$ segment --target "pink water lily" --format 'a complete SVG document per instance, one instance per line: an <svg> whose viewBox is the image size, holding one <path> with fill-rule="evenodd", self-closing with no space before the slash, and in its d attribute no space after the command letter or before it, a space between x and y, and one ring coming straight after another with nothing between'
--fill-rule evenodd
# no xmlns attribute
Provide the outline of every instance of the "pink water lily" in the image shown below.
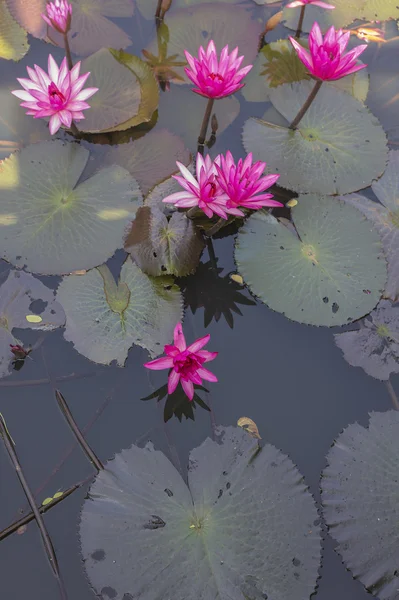
<svg viewBox="0 0 399 600"><path fill-rule="evenodd" d="M224 219L227 219L226 204L228 197L220 187L217 178L217 165L220 165L220 155L213 162L208 154L205 159L198 152L196 163L196 178L181 162L176 162L181 174L172 176L180 184L184 191L171 194L163 199L163 202L173 204L180 208L190 208L196 206L200 209L210 218L215 214Z"/></svg>
<svg viewBox="0 0 399 600"><path fill-rule="evenodd" d="M49 2L46 6L47 15L42 14L42 17L48 25L60 33L65 34L70 30L72 13L72 5L66 0L54 0L54 2Z"/></svg>
<svg viewBox="0 0 399 600"><path fill-rule="evenodd" d="M36 65L32 68L27 67L28 74L31 79L17 79L24 89L12 91L15 96L23 100L21 106L28 109L26 114L39 118L50 117L49 125L50 133L55 134L62 125L70 129L72 121L78 121L84 119L83 110L90 108L86 100L99 90L96 88L90 88L82 89L90 73L79 76L80 66L80 61L69 71L66 58L64 58L59 68L53 57L49 54L48 61L48 73Z"/></svg>
<svg viewBox="0 0 399 600"><path fill-rule="evenodd" d="M279 177L279 174L272 174L262 177L266 167L266 163L259 161L252 164L252 153L248 154L245 160L240 159L236 164L230 151L228 151L225 157L221 156L220 164L215 165L218 172L218 182L221 188L229 198L226 203L227 213L239 216L244 216L244 213L237 207L242 207L253 210L256 210L266 206L275 207L280 207L284 205L279 202L272 199L274 194L262 193L275 184Z"/></svg>
<svg viewBox="0 0 399 600"><path fill-rule="evenodd" d="M201 45L198 52L198 58L194 57L185 49L185 54L189 67L184 69L189 78L197 87L193 89L194 92L208 98L223 98L232 94L243 87L242 80L252 68L252 64L240 69L244 56L238 56L238 50L237 46L229 55L228 45L223 48L220 55L220 59L218 59L217 51L213 40L211 40L205 50Z"/></svg>
<svg viewBox="0 0 399 600"><path fill-rule="evenodd" d="M164 350L166 357L159 358L144 364L146 368L153 370L171 369L168 380L168 394L172 394L176 389L180 380L183 390L191 402L194 396L194 384L202 385L202 379L213 382L217 382L217 377L207 369L203 367L204 363L214 360L217 356L219 352L210 352L202 349L208 342L210 338L209 334L201 338L197 339L194 343L187 347L181 323L178 323L174 330L174 345L165 345Z"/></svg>
<svg viewBox="0 0 399 600"><path fill-rule="evenodd" d="M332 25L324 36L324 39L317 21L313 25L309 35L309 52L302 47L293 37L289 38L296 51L299 58L314 78L323 81L329 81L336 80L365 68L368 65L362 64L357 64L357 60L360 54L367 48L367 44L361 45L346 53L344 53L350 38L350 31L344 32L340 29L336 31Z"/></svg>
<svg viewBox="0 0 399 600"><path fill-rule="evenodd" d="M289 2L286 6L286 8L293 8L300 7L308 5L312 5L320 7L326 9L333 9L336 7L335 6L322 1L323 0L295 0L291 2Z"/></svg>

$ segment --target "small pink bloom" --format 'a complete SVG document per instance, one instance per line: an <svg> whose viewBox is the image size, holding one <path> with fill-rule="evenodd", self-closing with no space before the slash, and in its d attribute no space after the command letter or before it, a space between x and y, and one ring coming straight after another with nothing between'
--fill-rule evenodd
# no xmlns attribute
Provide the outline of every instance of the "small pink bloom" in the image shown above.
<svg viewBox="0 0 399 600"><path fill-rule="evenodd" d="M368 65L362 64L356 64L358 56L367 48L367 44L358 46L349 52L345 53L346 48L350 37L350 30L344 33L341 29L336 31L332 25L323 38L319 25L316 21L313 25L309 35L309 47L310 53L305 50L293 37L289 38L296 51L298 56L314 78L321 80L336 80L365 68Z"/></svg>
<svg viewBox="0 0 399 600"><path fill-rule="evenodd" d="M60 33L65 34L70 30L72 13L72 5L66 0L56 0L46 5L47 15L42 14L42 17L48 25Z"/></svg>
<svg viewBox="0 0 399 600"><path fill-rule="evenodd" d="M333 9L336 7L335 6L327 3L320 0L294 0L286 5L286 8L294 8L307 5L313 5L326 9Z"/></svg>
<svg viewBox="0 0 399 600"><path fill-rule="evenodd" d="M236 47L229 56L228 46L225 46L221 52L219 61L214 43L212 39L208 45L206 50L201 46L198 52L198 58L194 57L186 50L185 55L190 68L184 68L189 79L198 87L193 89L194 92L208 98L223 98L232 94L244 86L241 82L248 72L252 69L252 65L239 69L244 56L237 57L238 51Z"/></svg>
<svg viewBox="0 0 399 600"><path fill-rule="evenodd" d="M279 202L274 200L272 194L263 192L276 183L279 177L277 174L272 174L262 177L267 164L259 161L252 165L252 153L248 154L244 161L241 158L236 165L230 151L228 151L225 157L221 156L221 163L216 165L218 173L218 182L221 188L228 197L226 204L226 209L229 214L233 214L239 216L244 216L244 213L237 207L242 207L254 210L267 206L280 207L284 205Z"/></svg>
<svg viewBox="0 0 399 600"><path fill-rule="evenodd" d="M184 391L191 402L194 396L194 384L202 385L202 379L213 382L217 382L217 377L203 366L204 363L214 360L217 356L219 352L210 352L202 349L208 342L210 338L209 334L195 341L194 343L187 347L181 323L178 323L174 330L174 345L165 345L164 351L167 356L162 358L156 359L143 365L147 368L153 370L171 369L168 381L168 394L172 394L180 381Z"/></svg>
<svg viewBox="0 0 399 600"><path fill-rule="evenodd" d="M217 178L217 172L216 165L220 164L220 155L213 162L208 154L205 159L198 152L196 164L196 178L181 162L176 162L182 176L173 176L185 191L172 194L163 199L163 203L170 203L180 208L189 208L197 206L210 218L215 214L224 219L227 219L226 202L228 198L219 185Z"/></svg>
<svg viewBox="0 0 399 600"><path fill-rule="evenodd" d="M24 89L12 91L14 95L23 100L21 106L28 109L26 114L37 118L50 117L49 125L50 133L55 134L62 125L70 129L72 121L78 121L84 119L83 111L91 106L85 101L98 91L98 88L90 88L82 89L90 73L79 76L80 66L80 61L69 71L65 57L59 68L53 57L49 54L48 63L48 74L35 64L34 69L27 67L30 79L17 79Z"/></svg>

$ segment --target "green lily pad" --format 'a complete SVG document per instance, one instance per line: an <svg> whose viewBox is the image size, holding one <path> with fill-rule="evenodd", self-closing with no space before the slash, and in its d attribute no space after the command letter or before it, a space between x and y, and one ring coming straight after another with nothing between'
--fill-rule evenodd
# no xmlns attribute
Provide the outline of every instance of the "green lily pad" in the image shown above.
<svg viewBox="0 0 399 600"><path fill-rule="evenodd" d="M150 68L137 57L122 51L116 51L103 48L82 62L82 72L90 71L89 85L100 89L90 100L91 109L86 112L81 128L88 132L107 132L125 130L144 122L149 121L158 104L159 96L158 86Z"/></svg>
<svg viewBox="0 0 399 600"><path fill-rule="evenodd" d="M58 289L57 298L64 308L67 318L64 336L67 341L71 341L77 351L96 363L108 364L115 360L119 366L123 366L129 349L134 344L147 349L151 356L161 353L164 345L172 340L174 327L182 318L182 297L179 289L173 282L173 278L167 276L154 278L145 275L128 257L121 270L120 279L117 285L106 264L83 275L71 275L64 278Z"/></svg>
<svg viewBox="0 0 399 600"><path fill-rule="evenodd" d="M17 61L24 57L29 50L29 46L26 32L14 19L11 15L4 0L0 0L0 58Z"/></svg>
<svg viewBox="0 0 399 600"><path fill-rule="evenodd" d="M228 427L216 429L216 442L208 439L191 452L189 460L188 485L164 454L149 444L144 448L132 447L115 456L97 476L83 507L80 526L80 535L85 567L92 585L99 594L108 589L117 600L131 597L151 600L167 596L176 600L203 600L213 598L234 600L270 598L274 600L306 600L313 593L318 575L320 556L320 530L317 511L313 499L296 467L286 455L269 444L260 449L256 440L239 428Z"/></svg>
<svg viewBox="0 0 399 600"><path fill-rule="evenodd" d="M138 203L142 198L137 183L125 169L115 166L103 169L84 181L80 180L89 156L89 151L75 143L67 143L56 140L31 145L12 155L0 165L0 252L2 257L18 267L24 267L33 272L45 274L60 274L93 267L108 259L117 249L122 247L126 228L133 218Z"/></svg>
<svg viewBox="0 0 399 600"><path fill-rule="evenodd" d="M394 71L387 73L387 67L399 51L399 39L391 39L388 44L382 44L375 56L373 60L373 68L370 75L370 88L367 101L367 104L374 115L379 119L385 130L390 141L399 140L399 79Z"/></svg>
<svg viewBox="0 0 399 600"><path fill-rule="evenodd" d="M374 412L370 414L370 421L367 429L357 423L349 425L339 436L327 456L328 465L321 480L323 509L326 522L330 529L330 533L338 543L337 549L343 558L345 564L355 578L361 581L368 591L382 600L397 600L399 585L398 561L399 553L399 502L398 458L399 452L399 412L393 410L382 413Z"/></svg>
<svg viewBox="0 0 399 600"><path fill-rule="evenodd" d="M350 365L363 368L367 374L381 380L388 380L391 374L399 372L399 306L393 306L390 301L382 300L374 311L364 321L359 329L334 335L337 346L343 351L345 359Z"/></svg>
<svg viewBox="0 0 399 600"><path fill-rule="evenodd" d="M177 136L164 129L157 129L150 132L138 140L110 148L105 157L105 164L117 164L127 169L138 182L144 195L157 184L173 173L177 172L176 160L186 165L191 161L191 155L185 147L184 142Z"/></svg>
<svg viewBox="0 0 399 600"><path fill-rule="evenodd" d="M386 279L386 264L381 251L381 243L377 233L356 209L335 198L309 195L298 197L298 203L292 210L292 217L298 236L268 213L260 212L251 216L240 231L236 243L235 258L239 272L253 293L271 308L298 322L327 326L342 325L360 318L371 311L380 299Z"/></svg>
<svg viewBox="0 0 399 600"><path fill-rule="evenodd" d="M397 0L366 0L366 1L361 9L361 18L364 19L374 21L384 21L390 19L399 19L399 6Z"/></svg>
<svg viewBox="0 0 399 600"><path fill-rule="evenodd" d="M10 364L14 357L10 349L10 345L22 344L13 334L14 328L23 329L29 328L48 331L63 326L65 322L65 314L62 307L55 299L54 291L48 288L40 281L27 272L11 270L7 279L0 287L0 378L9 374ZM36 321L28 320L33 314L37 317Z"/></svg>
<svg viewBox="0 0 399 600"><path fill-rule="evenodd" d="M243 140L246 152L253 152L255 159L267 162L269 172L280 173L279 185L304 193L337 194L348 193L367 187L385 171L387 156L386 136L380 124L364 105L348 94L331 86L322 86L317 96L295 131L251 117L244 125ZM304 81L292 84L286 84L270 90L270 99L275 107L288 122L292 122L309 95L314 83Z"/></svg>
<svg viewBox="0 0 399 600"><path fill-rule="evenodd" d="M191 219L187 218L185 212L174 212L169 219L162 211L153 207L145 206L139 208L131 230L125 242L125 248L132 256L137 265L147 274L155 276L169 274L177 276L185 276L193 273L198 265L201 254L205 246L203 237Z"/></svg>
<svg viewBox="0 0 399 600"><path fill-rule="evenodd" d="M299 59L291 44L288 40L279 40L268 44L258 53L254 66L246 78L246 84L241 92L247 101L254 102L263 102L269 98L270 89L286 83L291 83L310 79L308 72L303 64ZM352 75L333 82L328 82L323 85L332 85L351 94L360 101L365 101L368 93L369 79L367 69L363 69ZM307 43L301 39L302 46L307 47Z"/></svg>

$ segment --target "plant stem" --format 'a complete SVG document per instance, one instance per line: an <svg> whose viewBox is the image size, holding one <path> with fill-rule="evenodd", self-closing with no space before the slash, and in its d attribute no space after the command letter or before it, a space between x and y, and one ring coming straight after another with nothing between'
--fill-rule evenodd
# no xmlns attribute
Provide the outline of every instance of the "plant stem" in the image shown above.
<svg viewBox="0 0 399 600"><path fill-rule="evenodd" d="M304 18L306 6L305 4L301 6L301 9L299 18L297 28L295 35L295 38L300 38L302 31L302 29Z"/></svg>
<svg viewBox="0 0 399 600"><path fill-rule="evenodd" d="M223 226L226 222L226 219L224 219L220 217L214 226L204 233L208 237L210 237L219 231Z"/></svg>
<svg viewBox="0 0 399 600"><path fill-rule="evenodd" d="M162 0L158 0L158 3L155 15L155 19L157 20L161 20L162 2Z"/></svg>
<svg viewBox="0 0 399 600"><path fill-rule="evenodd" d="M308 110L320 89L323 82L322 80L316 80L315 85L304 104L292 122L289 127L290 129L295 130L302 119Z"/></svg>
<svg viewBox="0 0 399 600"><path fill-rule="evenodd" d="M207 248L210 261L212 267L216 272L217 270L217 259L214 248L212 238L207 236L206 240Z"/></svg>
<svg viewBox="0 0 399 600"><path fill-rule="evenodd" d="M395 410L399 410L399 401L395 391L390 380L388 379L385 383L387 389L390 396Z"/></svg>
<svg viewBox="0 0 399 600"><path fill-rule="evenodd" d="M198 145L197 152L203 156L204 152L204 148L207 131L212 111L214 103L214 98L209 98L203 119L198 140Z"/></svg>
<svg viewBox="0 0 399 600"><path fill-rule="evenodd" d="M64 40L64 45L67 61L69 70L71 70L72 69L74 65L73 64L69 43L68 34L69 33L65 33L63 36Z"/></svg>

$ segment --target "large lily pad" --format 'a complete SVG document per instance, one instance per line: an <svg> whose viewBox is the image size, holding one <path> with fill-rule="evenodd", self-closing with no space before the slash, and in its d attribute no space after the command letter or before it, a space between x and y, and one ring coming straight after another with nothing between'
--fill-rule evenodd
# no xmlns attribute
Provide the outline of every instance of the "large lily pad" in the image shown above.
<svg viewBox="0 0 399 600"><path fill-rule="evenodd" d="M327 455L328 465L323 474L321 485L325 520L330 529L330 533L338 543L337 549L353 576L364 584L368 591L382 600L399 600L399 573L398 569L399 551L399 490L398 467L399 445L399 411L390 411L382 413L371 413L368 430L357 423L348 426L340 435Z"/></svg>
<svg viewBox="0 0 399 600"><path fill-rule="evenodd" d="M289 318L303 323L328 326L341 325L360 318L371 311L380 299L386 279L386 264L381 251L381 243L377 233L357 210L334 198L311 195L298 197L298 205L291 211L297 234L269 214L262 212L252 215L240 231L237 240L235 254L238 270L251 290L271 308L284 314Z"/></svg>
<svg viewBox="0 0 399 600"><path fill-rule="evenodd" d="M28 51L29 47L26 33L22 27L17 23L11 15L4 0L0 0L0 58L9 59L16 61L20 60Z"/></svg>
<svg viewBox="0 0 399 600"><path fill-rule="evenodd" d="M343 351L345 359L350 365L363 368L367 374L381 380L388 380L391 374L399 372L399 305L392 305L390 301L383 300L362 324L359 329L334 335L337 346Z"/></svg>
<svg viewBox="0 0 399 600"><path fill-rule="evenodd" d="M281 173L279 184L303 193L339 194L352 192L367 187L385 171L387 156L386 136L380 124L364 105L348 94L331 86L322 86L317 96L295 131L257 119L251 118L244 124L243 139L246 150L253 152L256 159L267 162L269 171ZM275 107L288 122L292 121L307 99L314 83L305 81L292 84L286 84L270 90L270 99Z"/></svg>
<svg viewBox="0 0 399 600"><path fill-rule="evenodd" d="M80 180L89 156L89 151L74 143L55 141L33 144L12 155L1 164L0 171L0 249L2 257L18 267L26 266L29 271L46 274L60 274L93 267L108 259L118 248L122 247L126 228L133 218L141 194L136 182L123 167L113 166L101 170L85 181Z"/></svg>
<svg viewBox="0 0 399 600"><path fill-rule="evenodd" d="M105 164L117 164L127 169L137 180L144 195L148 193L150 189L173 173L177 172L176 160L186 165L190 162L191 157L182 140L177 136L164 129L157 129L150 132L138 140L110 148L105 157Z"/></svg>
<svg viewBox="0 0 399 600"><path fill-rule="evenodd" d="M30 34L41 39L46 37L47 26L41 15L45 12L46 0L5 0L7 6L10 13L17 23Z"/></svg>
<svg viewBox="0 0 399 600"><path fill-rule="evenodd" d="M81 128L88 132L108 132L128 129L141 123L149 121L158 104L159 94L158 86L151 70L146 64L137 57L122 51L110 50L103 48L82 62L82 72L90 71L90 85L100 89L90 100L90 110L86 112Z"/></svg>
<svg viewBox="0 0 399 600"><path fill-rule="evenodd" d="M168 597L177 600L202 600L214 598L234 600L272 598L276 600L308 600L315 588L320 558L320 531L315 504L297 469L289 458L271 445L265 445L260 452L257 442L241 429L229 427L216 429L217 441L208 440L190 453L188 487L178 472L165 456L150 444L143 448L133 446L117 455L95 479L83 508L80 529L83 556L90 581L98 593L110 592L115 600L132 597L147 600Z"/></svg>
<svg viewBox="0 0 399 600"><path fill-rule="evenodd" d="M22 343L12 334L15 328L22 329L26 328L44 330L51 330L63 326L65 322L65 314L62 307L55 299L54 291L48 288L40 281L28 273L12 270L9 274L7 279L0 287L0 378L9 374L10 361L14 358L9 346ZM39 317L35 320L26 318L34 316Z"/></svg>
<svg viewBox="0 0 399 600"><path fill-rule="evenodd" d="M185 276L195 271L205 244L202 236L199 230L184 212L174 212L169 219L159 208L145 206L139 208L134 222L125 243L125 248L132 256L137 264L145 273L155 276L169 274L177 276Z"/></svg>
<svg viewBox="0 0 399 600"><path fill-rule="evenodd" d="M108 364L115 360L119 366L123 366L129 349L134 343L146 348L152 356L161 353L163 346L172 340L174 327L182 318L182 298L178 287L174 285L172 278L167 276L154 278L145 275L128 257L121 270L120 279L117 284L107 266L103 265L97 269L91 270L84 275L72 275L64 278L58 289L57 298L64 308L67 316L65 339L72 342L78 352L97 363Z"/></svg>

